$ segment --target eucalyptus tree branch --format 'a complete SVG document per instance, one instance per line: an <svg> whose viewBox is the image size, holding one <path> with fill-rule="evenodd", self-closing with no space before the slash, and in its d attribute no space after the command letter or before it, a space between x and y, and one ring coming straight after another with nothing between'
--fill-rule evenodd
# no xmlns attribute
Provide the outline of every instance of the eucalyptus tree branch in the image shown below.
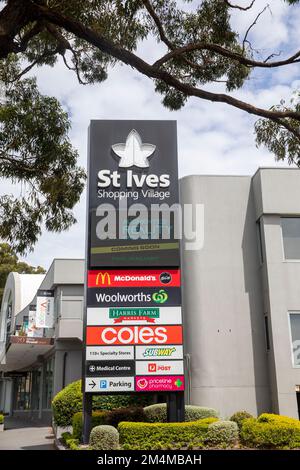
<svg viewBox="0 0 300 470"><path fill-rule="evenodd" d="M252 0L250 4L248 6L244 7L237 5L233 4L227 0L224 0L224 1L228 7L235 9L241 10L244 11L250 10L254 4L256 0Z"/></svg>
<svg viewBox="0 0 300 470"><path fill-rule="evenodd" d="M246 57L238 53L225 48L217 44L200 42L199 43L191 44L177 48L169 52L153 63L153 66L159 67L170 60L178 57L184 54L197 51L203 50L207 50L218 54L225 57L235 60L241 64L251 67L268 68L275 68L291 64L300 62L300 50L291 56L286 59L281 61L267 62L271 57L271 55L264 61L257 61Z"/></svg>
<svg viewBox="0 0 300 470"><path fill-rule="evenodd" d="M245 45L248 40L248 36L252 28L256 25L258 20L263 13L268 9L269 9L269 4L267 4L257 15L254 20L247 29L242 43L243 45L242 49L244 53L245 47Z"/></svg>
<svg viewBox="0 0 300 470"><path fill-rule="evenodd" d="M223 93L216 93L201 89L187 83L182 82L168 72L146 62L132 52L124 48L91 29L87 27L75 20L64 16L59 13L48 8L31 3L32 7L31 14L38 20L42 18L62 28L80 38L88 42L103 52L132 67L144 75L161 81L177 90L187 96L193 96L214 102L224 103L247 112L247 113L272 120L277 119L291 118L300 122L300 113L288 110L284 111L276 110L269 110L260 108Z"/></svg>

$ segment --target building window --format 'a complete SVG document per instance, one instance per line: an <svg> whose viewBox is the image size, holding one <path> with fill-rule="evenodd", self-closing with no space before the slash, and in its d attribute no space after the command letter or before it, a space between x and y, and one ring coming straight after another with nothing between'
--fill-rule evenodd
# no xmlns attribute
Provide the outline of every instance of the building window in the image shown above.
<svg viewBox="0 0 300 470"><path fill-rule="evenodd" d="M300 260L300 217L282 217L281 222L283 241L284 253L285 259L296 260Z"/></svg>
<svg viewBox="0 0 300 470"><path fill-rule="evenodd" d="M267 351L271 350L270 349L270 341L269 324L268 317L266 314L264 318L265 322L265 329L266 345Z"/></svg>
<svg viewBox="0 0 300 470"><path fill-rule="evenodd" d="M290 326L291 332L292 352L292 359L294 367L300 367L300 312L293 312L295 313L290 313Z"/></svg>

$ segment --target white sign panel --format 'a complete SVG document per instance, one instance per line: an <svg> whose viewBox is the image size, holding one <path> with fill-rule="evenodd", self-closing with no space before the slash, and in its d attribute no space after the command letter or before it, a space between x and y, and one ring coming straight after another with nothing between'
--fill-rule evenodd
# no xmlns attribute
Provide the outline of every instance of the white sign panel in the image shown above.
<svg viewBox="0 0 300 470"><path fill-rule="evenodd" d="M54 292L50 290L38 290L37 294L36 307L36 326L40 328L54 328Z"/></svg>
<svg viewBox="0 0 300 470"><path fill-rule="evenodd" d="M43 332L44 332L43 328L38 328L36 325L36 305L30 305L29 308L28 324L27 335L29 337L43 337Z"/></svg>
<svg viewBox="0 0 300 470"><path fill-rule="evenodd" d="M136 361L136 375L172 375L183 374L184 367L183 365L183 361Z"/></svg>
<svg viewBox="0 0 300 470"><path fill-rule="evenodd" d="M152 345L147 346L136 346L136 359L143 360L150 360L154 361L158 360L175 359L183 359L183 345L170 345L164 346Z"/></svg>
<svg viewBox="0 0 300 470"><path fill-rule="evenodd" d="M86 347L86 359L87 361L119 360L134 360L134 346L96 346L94 347Z"/></svg>
<svg viewBox="0 0 300 470"><path fill-rule="evenodd" d="M90 377L85 379L85 383L86 387L85 390L89 392L119 392L134 391L134 377Z"/></svg>
<svg viewBox="0 0 300 470"><path fill-rule="evenodd" d="M87 309L87 326L110 325L126 325L165 324L171 325L180 324L182 323L182 315L180 306L176 307L129 307L91 308Z"/></svg>

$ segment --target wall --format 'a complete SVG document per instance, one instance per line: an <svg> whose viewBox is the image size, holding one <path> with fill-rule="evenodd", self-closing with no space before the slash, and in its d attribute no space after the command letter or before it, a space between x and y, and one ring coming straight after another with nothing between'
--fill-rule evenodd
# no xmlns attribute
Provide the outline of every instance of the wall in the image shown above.
<svg viewBox="0 0 300 470"><path fill-rule="evenodd" d="M181 179L181 203L195 203L204 204L204 249L184 253L182 264L183 276L183 299L185 330L185 351L191 355L192 382L191 387L191 403L218 408L223 416L230 416L234 411L245 409L254 414L270 410L271 406L270 401L266 347L264 331L263 300L261 285L261 269L258 251L254 200L251 188L251 177L192 176Z"/></svg>

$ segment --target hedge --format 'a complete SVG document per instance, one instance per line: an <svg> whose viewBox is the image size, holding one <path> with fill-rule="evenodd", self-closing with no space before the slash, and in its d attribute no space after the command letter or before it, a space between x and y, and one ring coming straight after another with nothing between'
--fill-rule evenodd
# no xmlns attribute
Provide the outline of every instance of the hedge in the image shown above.
<svg viewBox="0 0 300 470"><path fill-rule="evenodd" d="M112 426L106 425L100 425L102 426L97 426L92 429L90 436L89 445L92 450L117 450L119 447L119 434L116 428Z"/></svg>
<svg viewBox="0 0 300 470"><path fill-rule="evenodd" d="M79 440L74 438L73 435L68 432L64 432L66 433L62 433L61 439L62 441L65 445L67 447L71 450L79 450Z"/></svg>
<svg viewBox="0 0 300 470"><path fill-rule="evenodd" d="M4 423L4 415L2 414L0 414L0 425Z"/></svg>
<svg viewBox="0 0 300 470"><path fill-rule="evenodd" d="M112 395L97 395L93 397L93 409L106 410L110 411L116 409L120 408L137 407L143 407L149 405L153 403L153 395L148 393L129 393L131 394L119 395L116 394Z"/></svg>
<svg viewBox="0 0 300 470"><path fill-rule="evenodd" d="M82 402L83 398L81 388L81 380L79 380L70 384L59 392L52 400L52 406L54 422L59 426L65 427L72 424L72 419L74 414L82 410ZM149 394L139 394L117 395L99 395L93 397L93 410L111 410L124 407L133 406L145 406L152 402L152 398Z"/></svg>
<svg viewBox="0 0 300 470"><path fill-rule="evenodd" d="M212 417L216 418L220 415L215 409L193 405L185 405L185 421L189 422L207 418ZM145 407L144 410L148 422L167 422L167 407L166 403L159 403L161 404L156 404Z"/></svg>
<svg viewBox="0 0 300 470"><path fill-rule="evenodd" d="M77 381L70 384L59 392L53 399L52 402L53 418L55 423L59 426L65 427L71 425L73 416L75 413L82 410L82 402L81 381Z"/></svg>
<svg viewBox="0 0 300 470"><path fill-rule="evenodd" d="M209 425L207 434L205 440L205 444L206 442L209 446L218 447L227 447L233 444L238 441L239 434L238 427L237 423L233 421L218 421Z"/></svg>
<svg viewBox="0 0 300 470"><path fill-rule="evenodd" d="M109 411L101 411L97 410L92 412L92 420L91 427L93 428L100 425L110 425L116 428L121 421L127 421L132 422L145 421L145 415L142 407L137 408L132 407L128 408L119 408L115 410ZM73 433L73 437L77 439L81 439L83 428L83 416L82 412L77 412L73 417L72 421Z"/></svg>
<svg viewBox="0 0 300 470"><path fill-rule="evenodd" d="M249 418L253 418L253 416L249 413L247 411L243 410L244 411L239 411L235 413L230 417L230 421L236 422L236 423L238 426L239 431L241 430L244 420Z"/></svg>
<svg viewBox="0 0 300 470"><path fill-rule="evenodd" d="M123 421L132 422L144 422L147 420L146 415L142 407L131 407L127 408L120 408L107 412L106 419L106 424L113 426L117 428L119 423Z"/></svg>
<svg viewBox="0 0 300 470"><path fill-rule="evenodd" d="M76 413L75 413L72 420L73 434L73 438L81 440L83 429L83 414L82 412L78 412ZM102 411L93 411L92 414L92 421L91 425L93 429L95 426L102 425L106 424L106 417L108 412Z"/></svg>
<svg viewBox="0 0 300 470"><path fill-rule="evenodd" d="M210 424L217 420L215 418L208 418L194 422L172 423L139 423L121 422L118 427L120 438L120 442L123 449L144 450L195 448L202 447Z"/></svg>
<svg viewBox="0 0 300 470"><path fill-rule="evenodd" d="M246 419L243 423L240 435L242 443L250 447L263 448L287 448L291 449L300 447L300 421L289 417L264 413L257 419L252 418L250 419Z"/></svg>

